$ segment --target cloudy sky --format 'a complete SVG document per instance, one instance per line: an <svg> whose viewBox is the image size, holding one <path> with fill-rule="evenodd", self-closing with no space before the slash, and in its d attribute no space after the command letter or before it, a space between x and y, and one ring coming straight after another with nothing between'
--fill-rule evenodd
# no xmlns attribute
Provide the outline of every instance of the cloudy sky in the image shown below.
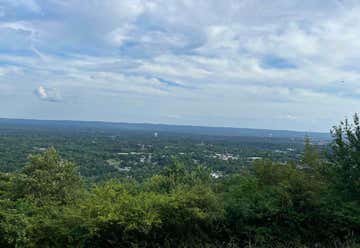
<svg viewBox="0 0 360 248"><path fill-rule="evenodd" d="M91 120L130 122L141 122L262 128L299 130L326 131L345 116L350 116L360 108L360 1L353 0L177 0L0 0L0 117L18 118Z"/></svg>

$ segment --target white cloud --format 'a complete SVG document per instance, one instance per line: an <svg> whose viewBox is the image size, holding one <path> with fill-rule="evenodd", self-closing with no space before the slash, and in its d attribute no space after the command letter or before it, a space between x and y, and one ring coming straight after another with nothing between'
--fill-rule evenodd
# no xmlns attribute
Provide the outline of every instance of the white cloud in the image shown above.
<svg viewBox="0 0 360 248"><path fill-rule="evenodd" d="M62 97L59 91L55 88L46 88L43 86L39 86L35 91L35 95L39 97L40 100L52 102L57 102L62 101Z"/></svg>
<svg viewBox="0 0 360 248"><path fill-rule="evenodd" d="M134 26L126 25L125 26L112 30L107 36L108 40L110 43L119 47L128 39L130 38L130 37L129 33L135 29Z"/></svg>

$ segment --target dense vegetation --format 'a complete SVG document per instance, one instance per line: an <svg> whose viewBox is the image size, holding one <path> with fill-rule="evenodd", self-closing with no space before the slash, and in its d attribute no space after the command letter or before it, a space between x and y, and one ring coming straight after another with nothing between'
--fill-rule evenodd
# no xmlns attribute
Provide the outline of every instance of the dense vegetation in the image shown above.
<svg viewBox="0 0 360 248"><path fill-rule="evenodd" d="M29 155L43 152L48 147L54 146L63 159L74 162L78 167L79 173L88 180L101 181L116 177L121 178L129 177L141 180L159 173L175 159L183 163L189 170L194 169L199 165L205 165L214 171L218 171L222 174L238 173L244 167L251 166L254 158L263 158L278 162L299 161L303 146L303 138L282 137L240 136L233 137L217 135L210 136L190 133L190 134L171 132L164 132L157 129L149 130L138 130L126 129L117 126L110 128L106 125L93 125L86 123L78 124L70 122L50 123L41 121L33 123L19 121L5 122L0 119L0 172L19 172L26 162ZM320 142L316 137L311 136L313 142ZM159 137L153 136L156 131Z"/></svg>
<svg viewBox="0 0 360 248"><path fill-rule="evenodd" d="M117 178L97 183L91 183L80 175L74 163L62 159L54 148L49 148L43 154L30 156L26 165L15 171L0 174L0 247L7 247L359 247L360 223L360 128L359 119L356 115L353 123L344 122L332 129L333 139L330 149L324 154L306 139L303 154L299 161L279 163L268 160L256 160L253 166L218 178L211 177L212 168L203 166L189 167L182 161L177 160L151 177L138 180L131 178Z"/></svg>

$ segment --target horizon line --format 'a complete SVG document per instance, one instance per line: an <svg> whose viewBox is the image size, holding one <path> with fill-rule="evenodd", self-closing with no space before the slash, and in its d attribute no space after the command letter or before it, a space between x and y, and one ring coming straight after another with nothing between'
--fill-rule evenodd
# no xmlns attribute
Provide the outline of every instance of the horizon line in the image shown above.
<svg viewBox="0 0 360 248"><path fill-rule="evenodd" d="M326 134L330 134L330 129L328 132L322 131L310 131L300 130L282 129L260 128L238 127L231 126L205 125L180 124L163 123L153 122L139 122L117 121L94 120L87 120L65 119L49 119L43 118L45 119L31 118L16 118L0 117L0 120L17 120L22 121L20 120L27 121L45 121L62 122L60 121L67 122L77 122L92 123L125 124L129 124L142 125L140 124L149 125L161 125L166 126L187 127L210 128L238 129L256 130L271 131L284 131L300 133L309 133Z"/></svg>

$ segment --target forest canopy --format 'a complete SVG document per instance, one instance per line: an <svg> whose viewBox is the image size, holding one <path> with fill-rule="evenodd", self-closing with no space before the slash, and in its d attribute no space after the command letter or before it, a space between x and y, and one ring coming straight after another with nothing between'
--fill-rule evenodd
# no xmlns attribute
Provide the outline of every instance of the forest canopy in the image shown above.
<svg viewBox="0 0 360 248"><path fill-rule="evenodd" d="M0 174L0 247L7 247L342 247L359 247L360 223L360 132L359 117L355 115L352 122L346 120L332 129L333 140L328 151L319 150L306 137L304 150L300 162L279 163L269 160L257 160L250 169L218 178L213 178L207 165L189 169L184 163L175 160L160 172L143 180L129 178L107 180L100 183L90 183L78 173L78 168L74 163L62 159L56 150L52 147L40 154L30 156L26 165L21 170Z"/></svg>

